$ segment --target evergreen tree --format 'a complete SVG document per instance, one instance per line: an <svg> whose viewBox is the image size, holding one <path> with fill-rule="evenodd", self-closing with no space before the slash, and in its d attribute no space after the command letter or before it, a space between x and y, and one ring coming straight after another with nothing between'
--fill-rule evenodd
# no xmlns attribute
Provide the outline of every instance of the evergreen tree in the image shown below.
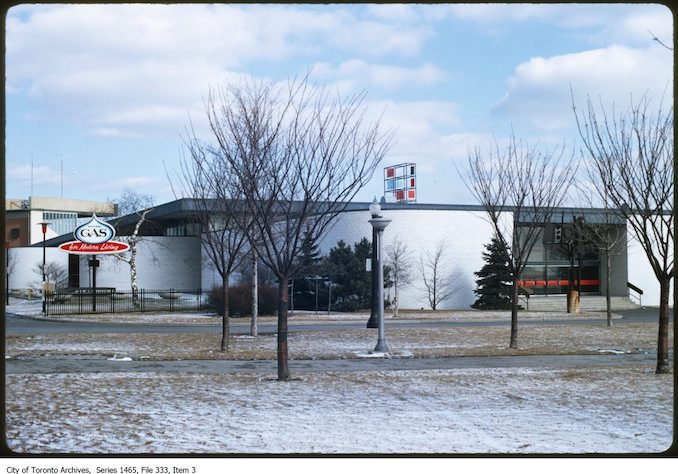
<svg viewBox="0 0 678 474"><path fill-rule="evenodd" d="M372 253L372 244L367 238L363 238L358 242L354 243L353 252L354 256L353 265L353 274L351 279L353 292L357 297L357 301L358 309L371 308L372 280L371 273L366 271L366 260L371 259Z"/></svg>
<svg viewBox="0 0 678 474"><path fill-rule="evenodd" d="M365 270L365 260L371 257L371 245L368 239L365 238L351 246L340 240L335 247L331 249L326 259L326 267L329 271L332 281L332 308L341 311L353 311L370 307L371 285L371 275Z"/></svg>
<svg viewBox="0 0 678 474"><path fill-rule="evenodd" d="M299 253L296 259L296 270L292 280L294 295L294 309L301 309L310 310L315 308L316 294L316 283L315 278L320 275L319 263L321 259L320 254L315 240L311 238L310 234L307 230L304 235L304 239L300 247ZM318 289L320 290L323 285L318 285Z"/></svg>
<svg viewBox="0 0 678 474"><path fill-rule="evenodd" d="M477 289L473 291L477 294L477 299L471 307L477 309L511 309L511 286L512 276L507 259L507 255L498 238L494 236L491 242L485 246L486 250L482 255L486 263L479 271L473 273L478 277L476 281Z"/></svg>

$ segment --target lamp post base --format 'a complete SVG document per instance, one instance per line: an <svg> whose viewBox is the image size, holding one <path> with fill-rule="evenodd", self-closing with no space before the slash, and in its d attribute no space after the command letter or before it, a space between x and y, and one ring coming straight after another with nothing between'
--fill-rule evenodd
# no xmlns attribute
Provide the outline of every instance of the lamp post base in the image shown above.
<svg viewBox="0 0 678 474"><path fill-rule="evenodd" d="M381 340L380 339L377 343L373 352L385 353L389 352L389 350L388 346L385 341Z"/></svg>

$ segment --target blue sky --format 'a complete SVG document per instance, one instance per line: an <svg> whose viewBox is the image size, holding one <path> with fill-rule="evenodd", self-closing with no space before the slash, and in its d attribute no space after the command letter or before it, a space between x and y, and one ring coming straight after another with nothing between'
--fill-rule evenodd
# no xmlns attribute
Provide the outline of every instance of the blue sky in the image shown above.
<svg viewBox="0 0 678 474"><path fill-rule="evenodd" d="M647 93L657 105L665 92L664 106L673 99L673 53L652 39L651 33L673 47L673 18L669 9L659 4L482 4L186 5L37 5L20 5L9 10L6 17L6 197L61 196L71 199L116 200L127 187L153 196L157 204L174 199L164 169L175 174L183 152L182 138L189 116L200 130L204 123L203 99L210 87L243 76L282 81L312 68L312 80L348 93L366 89L369 111L384 112L383 126L397 128L396 141L382 166L411 161L417 164L419 203L474 203L458 176L455 165L465 167L469 148L489 149L495 139L501 142L513 130L517 137L550 149L564 144L570 152L578 149L569 90L580 108L587 96L624 108L631 98ZM383 174L379 169L371 183L356 197L367 202L383 193Z"/></svg>

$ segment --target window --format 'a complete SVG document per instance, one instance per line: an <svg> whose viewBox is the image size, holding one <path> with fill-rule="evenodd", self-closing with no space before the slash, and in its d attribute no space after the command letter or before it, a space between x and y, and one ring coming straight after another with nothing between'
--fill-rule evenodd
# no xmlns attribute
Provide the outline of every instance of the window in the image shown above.
<svg viewBox="0 0 678 474"><path fill-rule="evenodd" d="M77 228L77 213L71 212L43 212L43 219L50 223L50 228L59 235L71 233Z"/></svg>

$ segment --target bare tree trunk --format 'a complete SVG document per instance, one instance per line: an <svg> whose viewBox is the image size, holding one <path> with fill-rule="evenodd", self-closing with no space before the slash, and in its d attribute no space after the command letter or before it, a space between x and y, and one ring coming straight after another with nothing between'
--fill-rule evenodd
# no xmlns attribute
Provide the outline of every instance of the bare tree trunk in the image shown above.
<svg viewBox="0 0 678 474"><path fill-rule="evenodd" d="M394 294L393 309L394 309L393 313L393 317L396 318L398 317L399 302L398 295L398 282L396 281L394 285Z"/></svg>
<svg viewBox="0 0 678 474"><path fill-rule="evenodd" d="M612 300L610 297L610 254L609 250L605 250L605 306L607 309L607 326L612 328Z"/></svg>
<svg viewBox="0 0 678 474"><path fill-rule="evenodd" d="M136 262L136 254L137 250L136 241L132 247L131 245L131 256L129 260L131 281L132 298L133 306L136 307L140 306L139 302L138 291L138 284Z"/></svg>
<svg viewBox="0 0 678 474"><path fill-rule="evenodd" d="M258 255L256 249L253 248L252 253L253 264L252 291L252 305L251 328L251 336L257 336L258 332L257 326L258 310Z"/></svg>
<svg viewBox="0 0 678 474"><path fill-rule="evenodd" d="M224 278L222 288L222 295L224 303L223 315L222 316L222 334L221 345L220 347L222 352L228 351L230 327L229 324L229 285L228 278Z"/></svg>
<svg viewBox="0 0 678 474"><path fill-rule="evenodd" d="M517 339L518 333L518 311L519 295L518 276L514 274L512 281L512 292L511 315L511 327L510 342L509 347L513 349L517 349L518 347Z"/></svg>
<svg viewBox="0 0 678 474"><path fill-rule="evenodd" d="M278 373L278 381L290 381L290 375L288 361L288 313L287 315L289 297L288 278L281 278L279 281L278 295L279 293L278 310L278 324L277 347Z"/></svg>
<svg viewBox="0 0 678 474"><path fill-rule="evenodd" d="M433 290L432 302L431 306L433 311L436 311L438 299L437 298L437 282L438 278L437 271L437 263L435 268L434 266L433 281Z"/></svg>
<svg viewBox="0 0 678 474"><path fill-rule="evenodd" d="M662 276L660 280L660 299L659 318L658 339L657 362L656 374L670 373L668 350L669 347L668 342L669 304L669 294L670 278L666 276Z"/></svg>

